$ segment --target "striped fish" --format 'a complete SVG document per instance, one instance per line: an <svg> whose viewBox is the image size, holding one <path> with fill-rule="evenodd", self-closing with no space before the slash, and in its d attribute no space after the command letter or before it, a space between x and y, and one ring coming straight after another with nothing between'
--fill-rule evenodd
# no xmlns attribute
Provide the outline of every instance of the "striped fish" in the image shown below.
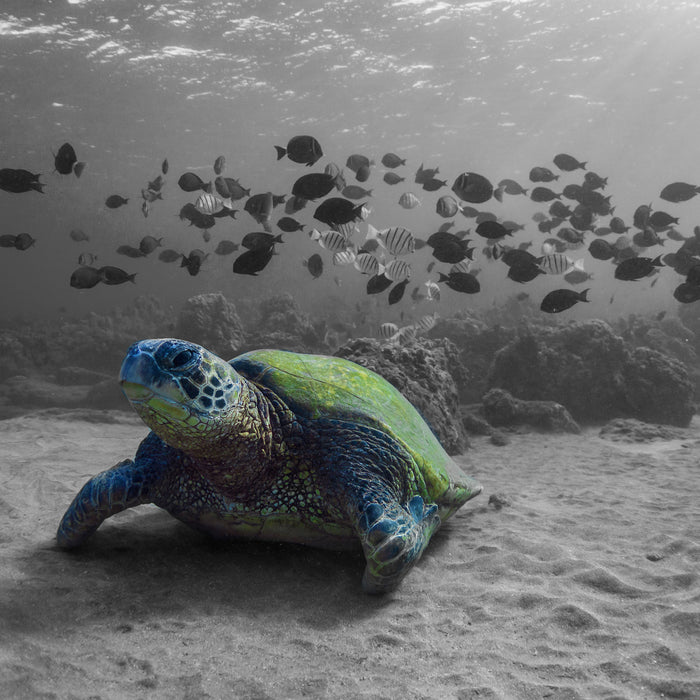
<svg viewBox="0 0 700 700"><path fill-rule="evenodd" d="M333 254L332 261L334 265L346 265L354 263L357 255L355 246L351 246L343 250L338 251Z"/></svg>
<svg viewBox="0 0 700 700"><path fill-rule="evenodd" d="M411 254L415 252L415 239L412 233L408 229L401 227L395 227L382 230L378 230L369 223L365 241L377 238L392 256L399 256L407 254Z"/></svg>
<svg viewBox="0 0 700 700"><path fill-rule="evenodd" d="M231 200L224 200L212 194L204 193L196 201L194 206L201 214L212 215L221 211L225 208L230 208Z"/></svg>
<svg viewBox="0 0 700 700"><path fill-rule="evenodd" d="M394 259L384 267L383 273L385 277L395 282L400 282L410 278L412 273L411 265L405 261L400 259Z"/></svg>
<svg viewBox="0 0 700 700"><path fill-rule="evenodd" d="M371 253L364 252L357 255L353 263L354 267L363 274L373 276L377 274L379 267L379 262L375 255Z"/></svg>
<svg viewBox="0 0 700 700"><path fill-rule="evenodd" d="M379 330L379 334L381 338L386 339L390 339L396 335L399 330L397 324L391 322L387 322L380 325Z"/></svg>
<svg viewBox="0 0 700 700"><path fill-rule="evenodd" d="M353 222L342 224L336 225L332 228L340 233L344 235L349 239L351 237L359 230L357 224Z"/></svg>
<svg viewBox="0 0 700 700"><path fill-rule="evenodd" d="M584 271L584 259L573 260L563 253L551 253L541 257L537 260L537 264L545 273L555 275L562 274L572 270Z"/></svg>
<svg viewBox="0 0 700 700"><path fill-rule="evenodd" d="M426 332L430 330L434 327L439 316L437 312L424 316L414 323L413 326L417 333L422 332Z"/></svg>
<svg viewBox="0 0 700 700"><path fill-rule="evenodd" d="M424 283L426 287L427 291L427 297L426 297L428 301L440 301L440 288L438 284L431 280L429 280Z"/></svg>
<svg viewBox="0 0 700 700"><path fill-rule="evenodd" d="M322 247L332 252L337 252L345 250L348 246L348 239L340 232L333 230L329 230L321 232L316 229L312 229L309 233L312 240L317 240Z"/></svg>
<svg viewBox="0 0 700 700"><path fill-rule="evenodd" d="M466 259L452 265L450 269L449 274L460 272L467 273L473 272L472 268L474 263L470 259Z"/></svg>
<svg viewBox="0 0 700 700"><path fill-rule="evenodd" d="M421 202L413 193L407 192L401 195L398 201L399 205L406 209L412 209L421 204Z"/></svg>

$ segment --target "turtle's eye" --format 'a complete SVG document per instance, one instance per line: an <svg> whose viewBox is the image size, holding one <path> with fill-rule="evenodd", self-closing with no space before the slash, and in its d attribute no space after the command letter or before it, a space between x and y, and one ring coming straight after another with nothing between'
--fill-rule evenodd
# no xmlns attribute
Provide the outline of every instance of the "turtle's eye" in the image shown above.
<svg viewBox="0 0 700 700"><path fill-rule="evenodd" d="M196 358L196 354L193 350L187 349L183 349L178 352L168 359L168 364L171 369L182 369L191 363Z"/></svg>

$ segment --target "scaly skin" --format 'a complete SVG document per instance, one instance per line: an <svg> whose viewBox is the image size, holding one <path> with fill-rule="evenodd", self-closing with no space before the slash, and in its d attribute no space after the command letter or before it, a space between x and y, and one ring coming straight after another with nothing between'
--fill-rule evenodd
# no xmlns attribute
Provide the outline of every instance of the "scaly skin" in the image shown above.
<svg viewBox="0 0 700 700"><path fill-rule="evenodd" d="M127 460L93 478L81 489L64 516L56 537L62 547L80 546L106 518L123 509L152 502L189 525L217 537L288 541L333 548L362 547L367 563L362 585L368 593L392 591L420 557L441 521L422 472L413 457L396 438L377 427L343 419L297 414L274 392L243 377L228 364L196 345L168 339L138 343L130 349L121 371L122 387L137 411L154 431L142 442L133 461Z"/></svg>

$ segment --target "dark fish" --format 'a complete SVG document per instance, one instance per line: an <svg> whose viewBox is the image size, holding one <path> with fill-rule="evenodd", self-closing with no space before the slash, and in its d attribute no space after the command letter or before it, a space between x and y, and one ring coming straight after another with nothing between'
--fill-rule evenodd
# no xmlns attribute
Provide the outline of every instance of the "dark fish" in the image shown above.
<svg viewBox="0 0 700 700"><path fill-rule="evenodd" d="M616 266L614 276L616 279L630 281L637 280L647 276L653 271L655 267L663 267L664 265L660 255L653 259L646 257L638 257L630 258L621 262Z"/></svg>
<svg viewBox="0 0 700 700"><path fill-rule="evenodd" d="M249 250L254 250L264 248L270 248L277 243L283 243L282 234L274 235L272 233L264 232L250 232L244 236L241 242L241 246Z"/></svg>
<svg viewBox="0 0 700 700"><path fill-rule="evenodd" d="M533 189L530 194L530 199L535 202L545 202L560 198L561 195L554 192L550 189L546 187L538 186Z"/></svg>
<svg viewBox="0 0 700 700"><path fill-rule="evenodd" d="M73 167L77 161L77 157L74 149L71 144L66 142L59 149L54 158L54 162L55 170L61 174L69 174L73 171Z"/></svg>
<svg viewBox="0 0 700 700"><path fill-rule="evenodd" d="M635 210L633 217L633 224L636 228L643 229L648 225L650 217L652 213L652 209L650 205L639 205Z"/></svg>
<svg viewBox="0 0 700 700"><path fill-rule="evenodd" d="M163 262L170 263L174 262L181 258L182 254L172 249L165 249L159 253L158 259Z"/></svg>
<svg viewBox="0 0 700 700"><path fill-rule="evenodd" d="M489 180L483 176L476 173L468 172L464 172L457 177L452 187L452 191L462 200L475 204L482 203L489 200L493 194L493 187Z"/></svg>
<svg viewBox="0 0 700 700"><path fill-rule="evenodd" d="M223 155L219 155L215 160L213 166L214 171L217 176L221 175L221 174L225 168L225 158Z"/></svg>
<svg viewBox="0 0 700 700"><path fill-rule="evenodd" d="M559 179L559 176L554 174L549 168L536 166L531 169L529 173L529 178L531 182L551 182Z"/></svg>
<svg viewBox="0 0 700 700"><path fill-rule="evenodd" d="M594 213L587 207L579 203L569 218L569 222L573 228L582 231L590 230L593 228L595 217Z"/></svg>
<svg viewBox="0 0 700 700"><path fill-rule="evenodd" d="M273 256L273 246L266 248L255 248L247 251L237 257L233 264L233 272L239 274L243 274L255 276L267 266Z"/></svg>
<svg viewBox="0 0 700 700"><path fill-rule="evenodd" d="M219 242L214 252L215 254L220 255L228 255L238 250L240 245L229 240L224 239Z"/></svg>
<svg viewBox="0 0 700 700"><path fill-rule="evenodd" d="M372 196L372 191L356 185L348 185L343 188L341 192L342 196L347 198L357 200Z"/></svg>
<svg viewBox="0 0 700 700"><path fill-rule="evenodd" d="M18 250L22 251L26 250L33 245L37 241L28 233L21 233L17 235L14 246Z"/></svg>
<svg viewBox="0 0 700 700"><path fill-rule="evenodd" d="M395 168L406 164L406 160L401 158L394 153L389 152L384 155L381 160L382 165L388 168Z"/></svg>
<svg viewBox="0 0 700 700"><path fill-rule="evenodd" d="M153 181L149 181L148 184L147 189L154 193L160 192L165 182L164 178L159 174Z"/></svg>
<svg viewBox="0 0 700 700"><path fill-rule="evenodd" d="M134 258L139 258L145 255L140 249L130 245L120 245L116 250L117 254L123 255L127 257Z"/></svg>
<svg viewBox="0 0 700 700"><path fill-rule="evenodd" d="M369 158L363 155L359 154L351 154L346 160L346 165L349 169L355 173L361 168L370 168L373 163Z"/></svg>
<svg viewBox="0 0 700 700"><path fill-rule="evenodd" d="M686 282L683 282L674 289L673 296L675 299L681 303L691 303L700 300L700 286L692 285Z"/></svg>
<svg viewBox="0 0 700 700"><path fill-rule="evenodd" d="M369 165L361 165L356 171L356 180L359 182L364 182L368 180L371 173L371 169Z"/></svg>
<svg viewBox="0 0 700 700"><path fill-rule="evenodd" d="M282 231L286 232L290 232L303 231L305 225L300 223L296 220L290 217L282 217L277 221L277 225Z"/></svg>
<svg viewBox="0 0 700 700"><path fill-rule="evenodd" d="M531 281L541 274L546 274L535 262L528 263L516 264L509 267L507 277L519 283L525 283Z"/></svg>
<svg viewBox="0 0 700 700"><path fill-rule="evenodd" d="M405 181L405 177L402 177L392 172L386 172L383 177L384 182L390 185L395 185L401 182Z"/></svg>
<svg viewBox="0 0 700 700"><path fill-rule="evenodd" d="M185 267L191 276L196 276L199 272L203 263L207 256L201 249L194 249L186 256L182 254L181 267Z"/></svg>
<svg viewBox="0 0 700 700"><path fill-rule="evenodd" d="M437 200L436 207L436 213L443 218L451 218L455 216L459 210L459 203L450 195L443 195Z"/></svg>
<svg viewBox="0 0 700 700"><path fill-rule="evenodd" d="M222 176L220 175L215 178L214 183L214 188L219 196L225 200L230 199L231 197L231 192L227 180Z"/></svg>
<svg viewBox="0 0 700 700"><path fill-rule="evenodd" d="M612 217L609 222L609 227L612 232L619 234L625 233L630 227L625 225L624 221L619 217Z"/></svg>
<svg viewBox="0 0 700 700"><path fill-rule="evenodd" d="M427 240L427 245L433 248L433 256L441 262L454 264L460 262L471 255L472 249L468 247L469 241L465 239L461 239L454 234L446 231L439 231L432 234Z"/></svg>
<svg viewBox="0 0 700 700"><path fill-rule="evenodd" d="M478 293L480 290L480 284L476 278L472 273L464 272L452 272L448 275L444 275L443 273L439 273L438 283L445 283L447 286L455 291L468 294Z"/></svg>
<svg viewBox="0 0 700 700"><path fill-rule="evenodd" d="M360 204L356 205L352 202L343 198L333 197L323 201L314 212L314 218L330 226L336 226L352 222L361 218L361 214L364 204Z"/></svg>
<svg viewBox="0 0 700 700"><path fill-rule="evenodd" d="M556 232L557 237L575 247L582 245L585 237L584 231L573 229L575 228L563 227Z"/></svg>
<svg viewBox="0 0 700 700"><path fill-rule="evenodd" d="M506 193L510 195L521 195L519 194L527 195L528 190L520 185L517 181L510 179L503 179L498 183L498 187Z"/></svg>
<svg viewBox="0 0 700 700"><path fill-rule="evenodd" d="M168 173L169 167L168 159L167 158L162 161L161 167L161 171L164 175Z"/></svg>
<svg viewBox="0 0 700 700"><path fill-rule="evenodd" d="M196 173L188 172L184 172L178 180L178 184L181 189L186 192L194 192L200 190L207 191L208 187L208 183L205 183Z"/></svg>
<svg viewBox="0 0 700 700"><path fill-rule="evenodd" d="M108 196L105 202L106 206L111 209L115 209L120 207L128 203L128 199L116 194Z"/></svg>
<svg viewBox="0 0 700 700"><path fill-rule="evenodd" d="M311 276L315 279L319 278L323 272L323 261L321 255L317 253L314 253L307 259L303 261L304 266L308 269Z"/></svg>
<svg viewBox="0 0 700 700"><path fill-rule="evenodd" d="M488 239L496 239L501 238L507 235L512 235L512 231L507 228L497 221L491 220L485 220L478 224L475 230L476 233L481 236Z"/></svg>
<svg viewBox="0 0 700 700"><path fill-rule="evenodd" d="M366 294L376 294L384 291L392 285L392 280L388 278L382 273L375 275L368 280L366 287Z"/></svg>
<svg viewBox="0 0 700 700"><path fill-rule="evenodd" d="M563 189L562 194L565 198L580 202L583 197L585 192L584 188L580 185L576 184L567 184Z"/></svg>
<svg viewBox="0 0 700 700"><path fill-rule="evenodd" d="M81 266L71 274L70 281L70 286L79 289L87 289L92 288L103 281L103 275L98 269L88 266Z"/></svg>
<svg viewBox="0 0 700 700"><path fill-rule="evenodd" d="M206 230L213 227L216 223L216 219L212 215L204 214L197 209L194 203L188 203L182 207L179 213L180 219L189 221L190 225L193 225L200 229Z"/></svg>
<svg viewBox="0 0 700 700"><path fill-rule="evenodd" d="M389 293L388 297L388 301L389 305L397 304L403 297L407 286L409 282L408 278L396 283L392 288Z"/></svg>
<svg viewBox="0 0 700 700"><path fill-rule="evenodd" d="M439 168L424 168L422 162L415 174L415 182L422 185L429 180L433 179L439 172Z"/></svg>
<svg viewBox="0 0 700 700"><path fill-rule="evenodd" d="M0 171L0 189L13 193L22 193L34 190L43 193L44 183L39 182L40 174L35 174L23 169L2 168Z"/></svg>
<svg viewBox="0 0 700 700"><path fill-rule="evenodd" d="M313 200L324 197L330 193L336 185L337 177L324 173L309 173L298 178L295 182L292 188L292 195L296 197L300 197L306 200Z"/></svg>
<svg viewBox="0 0 700 700"><path fill-rule="evenodd" d="M0 247L5 248L15 248L16 240L17 240L17 236L13 234L4 234L0 236Z"/></svg>
<svg viewBox="0 0 700 700"><path fill-rule="evenodd" d="M85 233L82 229L72 229L69 234L70 238L74 241L78 242L85 241L89 241L89 235Z"/></svg>
<svg viewBox="0 0 700 700"><path fill-rule="evenodd" d="M657 230L662 230L678 223L679 219L663 211L655 211L649 216L648 223Z"/></svg>
<svg viewBox="0 0 700 700"><path fill-rule="evenodd" d="M641 248L650 247L656 245L663 245L663 239L661 239L653 226L646 226L644 230L636 232L632 237L633 244Z"/></svg>
<svg viewBox="0 0 700 700"><path fill-rule="evenodd" d="M675 203L687 201L700 192L700 187L684 182L674 182L664 187L659 196L666 201Z"/></svg>
<svg viewBox="0 0 700 700"><path fill-rule="evenodd" d="M616 251L613 245L601 238L592 240L588 247L589 252L593 258L601 260L609 260L615 257Z"/></svg>
<svg viewBox="0 0 700 700"><path fill-rule="evenodd" d="M73 171L76 177L80 178L86 166L86 162L78 162L73 166Z"/></svg>
<svg viewBox="0 0 700 700"><path fill-rule="evenodd" d="M163 238L156 238L151 235L145 235L141 240L139 244L139 250L145 255L149 254L157 248L162 246L162 242Z"/></svg>
<svg viewBox="0 0 700 700"><path fill-rule="evenodd" d="M130 274L118 267L112 266L102 266L98 271L102 276L102 281L108 285L117 285L122 284L128 281L135 283L135 279L136 273Z"/></svg>
<svg viewBox="0 0 700 700"><path fill-rule="evenodd" d="M443 187L447 185L447 181L435 178L431 178L422 183L422 189L426 191L436 191Z"/></svg>
<svg viewBox="0 0 700 700"><path fill-rule="evenodd" d="M553 160L554 164L561 170L568 172L578 169L585 169L587 162L580 162L574 157L564 153L560 153L555 156Z"/></svg>
<svg viewBox="0 0 700 700"><path fill-rule="evenodd" d="M580 301L588 302L587 293L591 290L587 289L580 292L569 289L558 289L547 294L543 299L539 308L544 312L549 313L558 313L570 308Z"/></svg>
<svg viewBox="0 0 700 700"><path fill-rule="evenodd" d="M321 158L323 154L322 148L319 143L314 137L306 135L292 137L285 148L279 146L275 146L277 153L277 161L286 156L294 162L311 166Z"/></svg>
<svg viewBox="0 0 700 700"><path fill-rule="evenodd" d="M520 248L511 248L501 253L500 256L501 261L509 267L518 266L533 265L537 264L538 258L528 251Z"/></svg>
<svg viewBox="0 0 700 700"><path fill-rule="evenodd" d="M608 179L607 177L604 178L592 171L590 171L585 174L584 179L584 183L586 188L591 189L605 189Z"/></svg>
<svg viewBox="0 0 700 700"><path fill-rule="evenodd" d="M250 196L250 188L244 188L235 178L224 177L223 179L228 190L229 196L232 200L239 200L244 198Z"/></svg>
<svg viewBox="0 0 700 700"><path fill-rule="evenodd" d="M559 200L554 200L549 208L549 212L550 216L562 219L569 217L573 213L569 206L565 204Z"/></svg>
<svg viewBox="0 0 700 700"><path fill-rule="evenodd" d="M286 197L274 195L270 192L253 195L247 199L244 208L256 221L264 227L266 231L271 232L271 227L269 222L271 213L274 207L279 204L284 203Z"/></svg>
<svg viewBox="0 0 700 700"><path fill-rule="evenodd" d="M296 213L304 208L307 204L308 200L302 197L292 195L287 201L285 205L285 213L290 215Z"/></svg>
<svg viewBox="0 0 700 700"><path fill-rule="evenodd" d="M700 286L700 264L696 262L691 266L686 275L686 283L696 286Z"/></svg>

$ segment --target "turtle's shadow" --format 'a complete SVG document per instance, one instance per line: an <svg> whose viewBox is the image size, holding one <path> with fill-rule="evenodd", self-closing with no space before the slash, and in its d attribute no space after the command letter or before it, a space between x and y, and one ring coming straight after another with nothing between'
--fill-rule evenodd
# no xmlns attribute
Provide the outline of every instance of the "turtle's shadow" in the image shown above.
<svg viewBox="0 0 700 700"><path fill-rule="evenodd" d="M50 541L26 553L19 564L25 579L5 592L2 613L6 624L26 631L34 627L63 629L71 623L125 626L207 615L240 620L242 614L255 618L262 614L271 614L321 630L335 627L353 619L370 616L390 603L396 594L369 596L360 588L365 559L360 550L335 551L290 544L240 541L221 542L192 530L162 511L137 509L126 518L113 517L82 547L73 551L62 550ZM443 537L438 532L427 552L436 553L441 549Z"/></svg>

